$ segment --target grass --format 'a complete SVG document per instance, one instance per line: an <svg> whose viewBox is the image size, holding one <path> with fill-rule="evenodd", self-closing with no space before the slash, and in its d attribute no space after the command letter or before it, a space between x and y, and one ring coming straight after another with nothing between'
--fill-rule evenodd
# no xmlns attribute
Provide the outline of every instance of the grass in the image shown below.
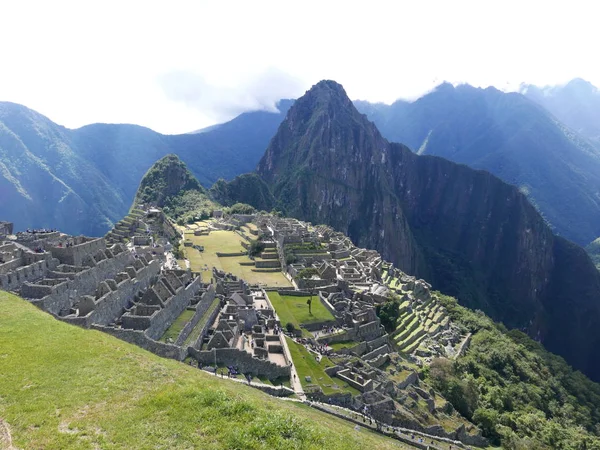
<svg viewBox="0 0 600 450"><path fill-rule="evenodd" d="M253 262L247 256L225 257L218 257L215 252L228 253L232 253L245 251L241 244L243 240L238 234L232 231L218 230L220 231L213 231L207 236L194 236L193 233L186 233L185 237L193 242L194 245L200 245L204 246L204 251L200 252L190 246L184 249L186 255L190 262L190 267L192 271L201 271L206 265L212 272L212 267L229 272L243 279L251 284L264 284L268 286L281 287L291 287L292 285L282 272L252 272L253 266L241 266L239 262Z"/></svg>
<svg viewBox="0 0 600 450"><path fill-rule="evenodd" d="M344 341L340 342L337 342L329 345L336 351L347 348L351 348L357 345L358 343L359 342L351 341Z"/></svg>
<svg viewBox="0 0 600 450"><path fill-rule="evenodd" d="M240 265L240 262L251 262L252 260L246 256L241 256L239 257L225 257L219 258L222 268L226 271L240 277L251 284L258 284L258 283L273 287L292 287L291 283L281 271L273 272L254 272L255 266L244 266Z"/></svg>
<svg viewBox="0 0 600 450"><path fill-rule="evenodd" d="M360 392L338 379L334 380L324 371L325 368L334 366L330 359L324 356L319 364L313 355L303 346L286 337L292 358L301 383L304 390L310 390L310 386L320 386L324 394L328 395L338 393L344 393L348 392L354 395L359 395ZM306 376L311 376L311 382L306 381Z"/></svg>
<svg viewBox="0 0 600 450"><path fill-rule="evenodd" d="M86 330L60 322L27 302L11 294L0 292L0 416L10 427L14 446L18 448L71 449L75 448L144 449L198 448L215 449L318 449L407 448L401 444L365 430L355 431L352 424L296 403L277 400L259 391L231 381L220 379L176 361L164 359L98 331Z"/></svg>
<svg viewBox="0 0 600 450"><path fill-rule="evenodd" d="M185 326L194 315L195 311L186 309L182 313L171 325L165 332L161 338L160 341L166 342L169 338L175 341Z"/></svg>
<svg viewBox="0 0 600 450"><path fill-rule="evenodd" d="M317 295L313 295L311 304L312 316L309 312L307 301L311 296L301 296L301 297L282 295L276 292L268 292L268 296L276 311L283 327L289 322L293 323L296 328L300 328L300 324L304 324L324 322L330 320L336 320L320 301Z"/></svg>

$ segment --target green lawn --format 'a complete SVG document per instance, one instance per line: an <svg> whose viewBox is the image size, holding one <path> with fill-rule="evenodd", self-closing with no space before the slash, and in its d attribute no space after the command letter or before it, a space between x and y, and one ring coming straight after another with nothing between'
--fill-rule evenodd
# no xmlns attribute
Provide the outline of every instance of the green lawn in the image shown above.
<svg viewBox="0 0 600 450"><path fill-rule="evenodd" d="M327 357L323 357L320 363L316 360L314 355L312 354L303 346L286 337L293 361L304 390L310 390L311 386L320 386L325 395L343 392L349 392L353 395L357 395L361 393L339 379L332 379L324 370L325 368L335 366ZM311 382L306 381L306 376L311 376Z"/></svg>
<svg viewBox="0 0 600 450"><path fill-rule="evenodd" d="M355 341L344 341L340 342L337 342L329 345L335 350L340 350L346 348L351 348L357 345L359 343Z"/></svg>
<svg viewBox="0 0 600 450"><path fill-rule="evenodd" d="M171 325L164 333L160 340L165 342L170 338L175 341L185 326L194 315L195 311L186 309Z"/></svg>
<svg viewBox="0 0 600 450"><path fill-rule="evenodd" d="M313 295L311 307L312 313L310 315L307 303L309 296L300 296L302 297L281 295L277 292L268 292L269 298L278 315L283 327L289 322L293 323L296 328L300 328L300 324L304 324L324 322L330 320L336 320L320 301L317 295Z"/></svg>
<svg viewBox="0 0 600 450"><path fill-rule="evenodd" d="M293 286L290 282L281 271L273 272L254 272L255 266L244 266L240 265L240 262L251 262L252 260L246 256L241 256L239 257L223 257L219 258L222 269L235 275L240 277L251 284L261 283L271 287L280 287L285 288Z"/></svg>
<svg viewBox="0 0 600 450"><path fill-rule="evenodd" d="M405 448L400 443L363 430L356 431L352 424L296 403L278 400L250 387L212 376L180 362L164 359L101 332L83 329L60 322L27 302L11 294L0 292L0 418L10 429L14 446L23 449L172 449L176 448L231 449L322 449Z"/></svg>

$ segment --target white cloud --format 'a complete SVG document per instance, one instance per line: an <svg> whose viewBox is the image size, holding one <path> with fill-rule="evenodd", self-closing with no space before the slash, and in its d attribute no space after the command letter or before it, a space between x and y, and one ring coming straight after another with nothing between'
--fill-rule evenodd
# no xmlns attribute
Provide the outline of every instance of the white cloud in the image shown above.
<svg viewBox="0 0 600 450"><path fill-rule="evenodd" d="M205 114L213 120L218 122L227 120L245 111L263 110L277 112L276 103L283 98L296 98L303 94L303 86L300 81L276 69L270 69L256 77L251 77L233 86L220 85L208 83L202 75L185 71L175 71L169 72L159 78L159 83L168 98L176 102L180 102L191 108Z"/></svg>
<svg viewBox="0 0 600 450"><path fill-rule="evenodd" d="M397 98L414 98L443 80L515 90L521 82L546 85L581 77L600 86L596 57L600 31L595 22L598 12L594 2L573 0L567 2L458 0L349 2L305 0L301 2L261 1L179 1L175 2L94 0L85 1L52 1L0 2L0 99L22 103L67 126L75 127L94 122L133 122L167 133L184 132L203 127L246 108L272 108L276 97L296 96L323 78L333 79L343 84L351 98L390 102Z"/></svg>

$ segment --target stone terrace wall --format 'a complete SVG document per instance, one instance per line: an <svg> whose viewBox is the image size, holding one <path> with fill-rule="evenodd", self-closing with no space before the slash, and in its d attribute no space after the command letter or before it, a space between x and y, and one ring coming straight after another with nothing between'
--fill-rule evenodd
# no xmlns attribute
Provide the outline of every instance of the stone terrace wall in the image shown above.
<svg viewBox="0 0 600 450"><path fill-rule="evenodd" d="M58 264L58 260L54 259L46 259L21 267L13 268L11 273L6 273L0 274L0 289L7 290L16 290L26 282L34 282L45 277L48 271L54 269Z"/></svg>
<svg viewBox="0 0 600 450"><path fill-rule="evenodd" d="M174 359L182 362L187 356L187 350L175 345L155 341L147 336L143 331L135 330L128 330L98 325L92 325L93 329L101 331L116 337L126 342L137 345L142 348L158 355L162 357Z"/></svg>
<svg viewBox="0 0 600 450"><path fill-rule="evenodd" d="M197 360L204 365L214 365L216 353L216 364L236 366L241 373L249 373L254 375L263 376L271 379L290 376L291 371L290 366L280 366L268 361L255 358L245 351L231 348L219 349L208 351L199 351L191 347L189 349L189 355Z"/></svg>
<svg viewBox="0 0 600 450"><path fill-rule="evenodd" d="M177 338L176 345L182 345L188 337L213 302L215 298L216 294L215 290L214 285L210 285L207 291L203 293L199 302L196 306L196 310L192 318L184 327Z"/></svg>
<svg viewBox="0 0 600 450"><path fill-rule="evenodd" d="M89 255L96 254L98 251L106 249L106 243L104 238L90 240L70 247L52 247L49 249L54 257L64 264L79 266L83 265L84 259Z"/></svg>
<svg viewBox="0 0 600 450"><path fill-rule="evenodd" d="M157 260L153 260L146 266L140 269L136 273L136 277L123 280L117 286L117 290L108 293L96 301L96 308L88 315L89 319L87 326L94 324L106 325L116 319L127 305L140 290L144 290L150 285L152 277L156 275L160 272L160 262Z"/></svg>
<svg viewBox="0 0 600 450"><path fill-rule="evenodd" d="M97 287L99 283L105 280L114 278L117 273L122 271L125 267L133 264L134 258L130 252L124 251L111 258L108 258L98 262L95 266L76 274L74 278L51 287L32 284L23 284L22 291L23 296L36 299L42 297L41 300L33 300L32 303L53 314L58 315L61 310L70 309L78 296L85 295L94 295Z"/></svg>
<svg viewBox="0 0 600 450"><path fill-rule="evenodd" d="M181 287L170 299L164 307L151 317L151 325L146 331L146 335L152 339L159 339L176 318L182 313L191 302L192 297L197 293L201 286L201 277L197 277L186 287Z"/></svg>

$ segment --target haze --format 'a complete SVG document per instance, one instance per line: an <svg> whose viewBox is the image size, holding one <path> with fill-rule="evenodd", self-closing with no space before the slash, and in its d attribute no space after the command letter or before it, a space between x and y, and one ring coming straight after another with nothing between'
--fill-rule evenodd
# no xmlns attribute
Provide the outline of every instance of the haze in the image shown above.
<svg viewBox="0 0 600 450"><path fill-rule="evenodd" d="M0 74L0 100L21 103L72 129L94 122L136 123L163 133L183 133L230 119L243 111L260 109L273 110L278 99L296 97L322 78L334 79L343 84L351 98L390 103L398 98L416 98L444 80L513 90L522 82L541 85L560 84L578 76L600 86L600 76L595 63L599 37L596 8L588 2L444 1L418 2L260 2L168 2L128 1L44 2L0 2L0 39L3 44Z"/></svg>

